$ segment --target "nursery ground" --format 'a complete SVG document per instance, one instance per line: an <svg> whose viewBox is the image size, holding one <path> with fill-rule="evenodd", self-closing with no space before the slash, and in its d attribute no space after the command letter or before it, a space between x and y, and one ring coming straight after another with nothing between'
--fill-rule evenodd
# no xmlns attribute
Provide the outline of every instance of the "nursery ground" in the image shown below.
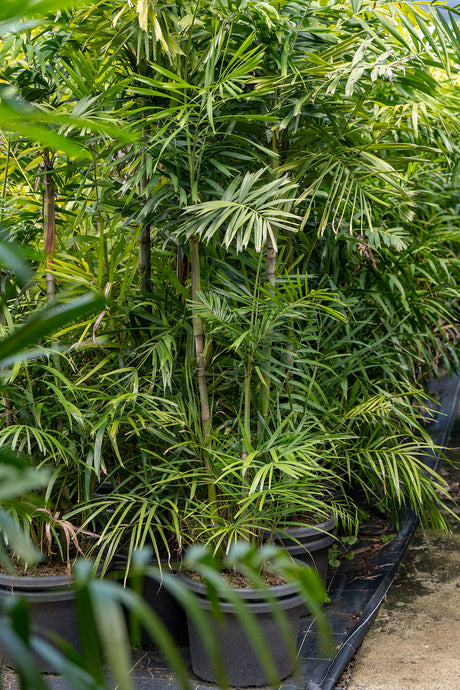
<svg viewBox="0 0 460 690"><path fill-rule="evenodd" d="M460 523L452 518L453 535L444 537L432 532L425 532L419 527L407 550L405 558L387 598L360 649L349 681L346 674L336 687L355 690L457 690L460 686L459 667L458 663L460 644ZM449 505L460 515L460 425L458 420L451 438L449 455L455 464L454 468L444 466L441 471L450 485L453 502Z"/></svg>

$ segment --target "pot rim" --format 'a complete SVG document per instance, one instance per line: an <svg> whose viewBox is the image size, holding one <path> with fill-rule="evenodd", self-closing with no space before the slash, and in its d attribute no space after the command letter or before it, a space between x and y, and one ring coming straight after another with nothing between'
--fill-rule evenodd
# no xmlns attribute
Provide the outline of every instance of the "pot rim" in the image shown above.
<svg viewBox="0 0 460 690"><path fill-rule="evenodd" d="M69 584L69 579L67 574L57 575L39 575L35 576L27 575L12 575L0 573L0 587L17 590L30 590L35 589L37 590L59 588L68 588L73 582L72 576Z"/></svg>
<svg viewBox="0 0 460 690"><path fill-rule="evenodd" d="M21 575L0 573L0 591L5 590L48 590L52 589L61 590L69 590L74 583L73 572L69 581L68 573L57 575ZM96 575L99 577L102 569L99 564Z"/></svg>

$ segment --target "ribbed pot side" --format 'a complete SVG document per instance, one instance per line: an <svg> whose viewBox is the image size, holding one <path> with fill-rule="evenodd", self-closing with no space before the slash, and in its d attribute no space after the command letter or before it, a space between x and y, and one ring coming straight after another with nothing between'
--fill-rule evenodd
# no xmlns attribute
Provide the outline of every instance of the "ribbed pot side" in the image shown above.
<svg viewBox="0 0 460 690"><path fill-rule="evenodd" d="M30 605L31 624L43 629L43 637L47 638L45 631L50 631L63 639L78 651L80 647L75 608L75 598L73 590L69 587L68 576L64 575L39 577L25 576L12 576L0 573L0 597L20 596L26 599ZM0 658L5 665L14 668L14 660L4 649L0 649ZM43 658L36 656L41 672L48 673L54 670Z"/></svg>
<svg viewBox="0 0 460 690"><path fill-rule="evenodd" d="M161 579L147 575L143 576L141 596L165 626L175 642L179 646L188 646L188 634L186 614L182 606L161 582ZM117 555L112 565L112 573L118 581L124 582L127 559L125 556ZM143 628L141 641L142 645L149 645L156 643L148 632ZM170 574L168 562L164 562L163 567ZM152 565L157 565L155 561L152 561Z"/></svg>
<svg viewBox="0 0 460 690"><path fill-rule="evenodd" d="M223 668L227 682L232 686L242 687L267 685L268 681L244 627L237 616L232 603L222 602L220 606L224 614L223 620L211 619L212 630L221 650ZM244 600L247 607L256 617L269 651L279 675L279 681L293 674L294 662L289 653L283 636L271 611L270 604L263 600L264 590L236 589L234 591ZM276 597L278 604L284 612L295 640L297 636L301 615L306 614L302 598L290 584L270 588L271 594ZM192 668L196 676L208 682L217 682L216 675L207 655L200 633L189 619L189 633ZM210 611L211 606L206 597L206 587L182 574L181 579L194 591L203 610Z"/></svg>

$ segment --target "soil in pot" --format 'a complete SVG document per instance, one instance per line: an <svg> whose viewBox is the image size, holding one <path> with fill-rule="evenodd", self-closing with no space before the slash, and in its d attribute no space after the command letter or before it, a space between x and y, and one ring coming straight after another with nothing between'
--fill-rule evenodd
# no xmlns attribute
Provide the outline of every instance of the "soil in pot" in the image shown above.
<svg viewBox="0 0 460 690"><path fill-rule="evenodd" d="M205 585L182 574L178 575L196 595L201 608L210 615L210 625L221 649L223 670L229 685L240 687L267 685L268 681L260 662L244 627L236 614L234 606L228 602L220 602L220 608L223 614L222 619L217 619L211 615L211 604L207 598ZM271 604L265 601L266 593L263 589L246 588L234 590L256 617L270 654L275 664L280 680L287 678L293 673L294 661L289 653L286 643L271 609ZM276 597L278 604L288 619L289 626L295 639L299 628L300 618L305 612L303 600L292 585L285 584L270 587L271 594ZM189 619L190 652L193 672L200 678L209 682L217 682L216 674L207 654L200 632Z"/></svg>

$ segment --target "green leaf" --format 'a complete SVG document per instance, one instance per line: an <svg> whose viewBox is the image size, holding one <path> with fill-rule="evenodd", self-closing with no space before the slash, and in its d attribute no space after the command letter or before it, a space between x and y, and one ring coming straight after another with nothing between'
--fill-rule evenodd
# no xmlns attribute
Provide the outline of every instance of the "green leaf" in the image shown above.
<svg viewBox="0 0 460 690"><path fill-rule="evenodd" d="M9 366L21 358L20 353L28 346L53 333L66 324L74 320L83 318L88 314L101 310L106 306L105 298L94 293L89 293L70 301L40 310L33 314L24 325L19 328L0 343L0 365Z"/></svg>

